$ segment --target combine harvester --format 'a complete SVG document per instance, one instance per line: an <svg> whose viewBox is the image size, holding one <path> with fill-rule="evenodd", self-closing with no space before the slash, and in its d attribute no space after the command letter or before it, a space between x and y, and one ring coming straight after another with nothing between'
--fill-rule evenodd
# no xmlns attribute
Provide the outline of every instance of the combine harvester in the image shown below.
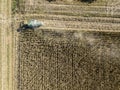
<svg viewBox="0 0 120 90"><path fill-rule="evenodd" d="M43 22L36 20L32 20L34 19L30 20L27 24L26 22L25 24L23 20L20 24L20 26L17 30L18 32L23 31L25 31L29 29L34 30L36 29L34 28L40 28L38 27L43 26Z"/></svg>

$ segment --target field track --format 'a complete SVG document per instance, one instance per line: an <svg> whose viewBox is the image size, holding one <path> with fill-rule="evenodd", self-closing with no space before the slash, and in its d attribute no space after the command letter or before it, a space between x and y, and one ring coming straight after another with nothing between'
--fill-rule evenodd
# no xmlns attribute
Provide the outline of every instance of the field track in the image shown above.
<svg viewBox="0 0 120 90"><path fill-rule="evenodd" d="M13 51L14 50L13 45L14 44L13 41L14 41L13 38L13 33L11 29L11 23L10 24L9 22L11 22L11 3L13 1L9 0L0 0L0 9L1 7L0 12L1 17L0 20L0 28L1 26L0 31L0 62L1 66L0 66L1 68L0 73L1 71L0 75L1 73L0 77L1 75L0 79L1 77L0 82L0 90L12 90L13 86L12 88L13 82L12 83L13 79L13 62L14 64L13 60L14 62ZM7 22L6 24L6 20L7 20L8 24Z"/></svg>

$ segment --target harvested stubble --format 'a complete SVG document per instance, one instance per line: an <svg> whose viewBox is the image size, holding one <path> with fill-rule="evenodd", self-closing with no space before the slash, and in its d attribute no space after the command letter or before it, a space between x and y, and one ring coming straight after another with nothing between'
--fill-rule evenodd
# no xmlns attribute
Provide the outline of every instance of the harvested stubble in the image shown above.
<svg viewBox="0 0 120 90"><path fill-rule="evenodd" d="M111 33L103 33L93 32L87 33L89 32L71 31L59 31L40 30L33 32L34 31L29 31L21 32L19 36L19 43L18 52L19 56L18 75L18 90L119 90L120 88L120 37L118 33L115 34Z"/></svg>

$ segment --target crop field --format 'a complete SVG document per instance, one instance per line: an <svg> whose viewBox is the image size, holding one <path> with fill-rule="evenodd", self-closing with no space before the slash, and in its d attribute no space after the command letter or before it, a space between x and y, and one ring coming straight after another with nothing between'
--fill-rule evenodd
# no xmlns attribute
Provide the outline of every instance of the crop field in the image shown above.
<svg viewBox="0 0 120 90"><path fill-rule="evenodd" d="M17 66L16 64L17 70L17 80L16 89L19 90L120 90L120 6L119 8L120 3L116 0L112 1L112 0L108 2L104 0L102 1L98 0L95 2L90 4L74 2L61 1L57 0L57 1L50 2L43 0L37 0L35 1L31 0L28 2L22 0L18 3L18 7L16 11L16 16L20 18L16 22L18 26L20 21L24 21L32 19L36 19L41 21L45 24L37 30L33 31L29 30L18 33L17 46Z"/></svg>
<svg viewBox="0 0 120 90"><path fill-rule="evenodd" d="M18 90L119 90L120 88L120 82L119 84L120 76L120 61L119 57L120 51L120 40L119 34L115 33L114 34L104 33L100 33L96 32L92 33L90 32L70 31L60 30L62 31L56 30L40 30L36 32L30 31L20 33L18 50L19 60L18 69L19 67L18 76Z"/></svg>
<svg viewBox="0 0 120 90"><path fill-rule="evenodd" d="M3 90L120 90L120 0L95 0L92 2L82 2L85 0L11 0L0 0L1 7L0 10L0 27L1 25L0 32L0 56L1 62L0 72L2 72L0 80L0 87ZM34 30L29 30L17 32L18 27L19 29L20 22L25 21L25 22L30 20L35 19L40 21L44 23L44 25Z"/></svg>

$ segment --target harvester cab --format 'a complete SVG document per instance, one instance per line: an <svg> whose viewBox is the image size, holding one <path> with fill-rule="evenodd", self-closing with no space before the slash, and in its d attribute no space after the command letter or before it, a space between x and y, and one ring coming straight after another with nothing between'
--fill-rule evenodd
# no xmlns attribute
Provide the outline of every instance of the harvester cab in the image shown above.
<svg viewBox="0 0 120 90"><path fill-rule="evenodd" d="M25 21L22 21L20 24L19 28L17 30L18 32L30 29L33 30L36 28L38 28L43 25L43 22L36 20L32 20L34 19L30 20L29 22L25 23Z"/></svg>

